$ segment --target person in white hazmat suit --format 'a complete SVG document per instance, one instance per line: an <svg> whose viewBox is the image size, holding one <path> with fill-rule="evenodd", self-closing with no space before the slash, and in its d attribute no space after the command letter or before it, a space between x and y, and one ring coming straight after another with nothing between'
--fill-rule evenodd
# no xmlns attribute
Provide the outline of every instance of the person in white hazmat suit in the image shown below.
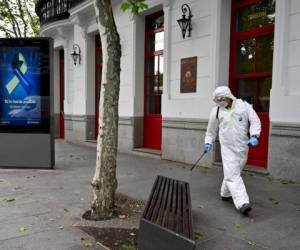
<svg viewBox="0 0 300 250"><path fill-rule="evenodd" d="M221 147L221 152L223 167L224 177L221 188L221 196L222 200L230 200L232 199L235 206L242 214L247 215L251 208L249 198L243 181L241 176L241 172L247 161L249 146L255 146L259 143L258 139L261 132L261 123L259 118L250 104L233 96L229 88L225 86L221 86L216 88L213 94L214 101L216 102L217 106L212 109L210 116L205 138L204 150L208 152L212 150L212 146L218 133ZM250 140L248 136L248 131L250 134Z"/></svg>

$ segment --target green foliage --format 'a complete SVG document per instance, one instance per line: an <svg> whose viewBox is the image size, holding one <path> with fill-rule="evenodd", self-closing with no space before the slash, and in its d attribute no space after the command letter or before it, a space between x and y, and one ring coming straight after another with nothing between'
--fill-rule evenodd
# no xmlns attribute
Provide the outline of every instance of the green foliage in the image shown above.
<svg viewBox="0 0 300 250"><path fill-rule="evenodd" d="M94 246L93 243L86 241L88 242L84 242L83 245L85 247L93 247Z"/></svg>
<svg viewBox="0 0 300 250"><path fill-rule="evenodd" d="M19 228L19 232L24 232L28 230L29 229L25 226L20 226Z"/></svg>
<svg viewBox="0 0 300 250"><path fill-rule="evenodd" d="M137 250L137 248L133 245L127 245L123 244L122 246L121 244L121 250Z"/></svg>
<svg viewBox="0 0 300 250"><path fill-rule="evenodd" d="M250 245L255 246L257 244L253 241L248 240L250 241L246 242Z"/></svg>
<svg viewBox="0 0 300 250"><path fill-rule="evenodd" d="M123 12L124 10L124 12L128 10L130 8L130 4L127 2L123 2L120 7Z"/></svg>
<svg viewBox="0 0 300 250"><path fill-rule="evenodd" d="M135 16L139 14L142 11L148 8L148 5L146 4L146 0L124 0L121 5L120 7L122 11L129 11Z"/></svg>
<svg viewBox="0 0 300 250"><path fill-rule="evenodd" d="M273 0L264 0L266 1L261 1L255 4L239 9L238 13L239 17L237 25L237 31L243 31L261 27L275 22L275 1Z"/></svg>
<svg viewBox="0 0 300 250"><path fill-rule="evenodd" d="M11 197L6 198L2 199L6 202L11 202L15 201L15 198Z"/></svg>
<svg viewBox="0 0 300 250"><path fill-rule="evenodd" d="M195 232L195 239L198 240L202 240L204 238L203 234L199 232Z"/></svg>
<svg viewBox="0 0 300 250"><path fill-rule="evenodd" d="M34 11L35 5L36 0L0 0L0 37L24 37L37 36L39 33L39 20Z"/></svg>

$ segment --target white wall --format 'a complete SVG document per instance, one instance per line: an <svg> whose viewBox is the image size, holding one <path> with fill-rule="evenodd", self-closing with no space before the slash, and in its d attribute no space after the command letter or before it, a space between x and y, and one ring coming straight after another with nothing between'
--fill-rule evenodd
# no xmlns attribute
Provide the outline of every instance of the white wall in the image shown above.
<svg viewBox="0 0 300 250"><path fill-rule="evenodd" d="M188 1L178 0L169 1L165 0L153 0L147 1L149 8L138 17L133 19L129 13L124 13L119 9L119 5L114 7L114 12L117 25L120 34L122 47L121 70L121 83L119 112L120 116L143 116L143 96L144 54L142 50L144 50L144 16L148 15L163 8L165 16L164 76L164 89L162 99L162 116L176 118L198 118L207 119L211 108L214 104L211 97L216 84L228 84L230 20L230 16L231 0L214 0L210 1L202 0L192 0ZM180 93L180 60L183 58L197 56L197 93ZM193 16L192 21L193 28L191 37L183 40L181 32L177 20L182 16L181 7L183 3L189 4L191 8Z"/></svg>
<svg viewBox="0 0 300 250"><path fill-rule="evenodd" d="M119 4L114 7L114 14L117 27L120 37L122 53L121 62L120 88L119 103L119 116L133 116L133 100L134 92L133 73L132 75L133 69L133 49L134 51L133 44L133 22L129 13L121 11Z"/></svg>
<svg viewBox="0 0 300 250"><path fill-rule="evenodd" d="M299 123L300 121L300 95L300 86L299 82L300 78L300 31L299 27L300 23L300 1L294 0L276 0L276 7L275 28L274 43L273 70L272 91L271 89L270 119L272 123Z"/></svg>
<svg viewBox="0 0 300 250"><path fill-rule="evenodd" d="M127 117L138 116L143 116L144 94L144 35L144 16L162 9L162 0L151 0L146 2L150 8L137 17L133 17L129 12L124 12L120 10L120 5L118 4L114 6L114 14L118 31L120 35L122 51L121 64L121 77L119 105L119 115Z"/></svg>
<svg viewBox="0 0 300 250"><path fill-rule="evenodd" d="M170 79L169 83L164 83L168 88L164 93L163 97L162 112L163 117L182 118L194 118L207 119L211 108L214 105L211 98L213 90L218 83L216 82L221 78L215 76L217 67L217 57L220 57L220 50L216 51L217 42L217 36L220 31L220 27L221 23L218 23L218 15L217 6L221 11L221 1L217 0L208 1L202 0L191 1L174 0L171 6L171 22L166 29L170 29L170 46L166 60L170 60ZM197 56L197 87L195 93L180 93L180 59ZM182 16L181 6L185 3L189 4L192 12L192 29L191 37L183 39L177 20Z"/></svg>
<svg viewBox="0 0 300 250"><path fill-rule="evenodd" d="M119 116L143 116L143 91L144 59L143 46L144 36L143 28L145 16L159 10L164 9L165 13L165 34L164 93L162 97L162 117L207 118L209 111L212 106L211 94L216 84L216 77L212 77L216 68L216 54L213 50L216 37L215 15L211 9L221 0L208 1L204 0L192 0L188 1L178 0L171 1L163 0L152 0L147 2L150 8L134 20L129 12L123 13L118 4L114 6L114 14L121 40L122 51L121 66L121 80L119 106ZM68 34L61 33L66 36L64 41L65 57L65 113L79 115L90 114L94 112L93 103L86 99L91 95L94 78L89 76L93 73L91 69L95 60L88 55L88 49L92 44L90 40L97 29L95 19L84 18L82 13L71 14ZM198 56L197 83L197 93L180 94L180 59L194 56ZM181 31L176 20L182 16L181 7L182 3L188 3L191 7L193 16L192 21L193 29L191 38L182 39ZM80 44L82 60L80 65L74 66L71 56L73 43ZM56 42L58 47L60 43L57 37Z"/></svg>
<svg viewBox="0 0 300 250"><path fill-rule="evenodd" d="M214 11L213 12L213 16L212 27L214 35L213 54L214 61L213 65L212 80L214 86L225 85L229 85L229 63L230 47L231 9L231 0L215 0L213 6Z"/></svg>
<svg viewBox="0 0 300 250"><path fill-rule="evenodd" d="M73 114L82 115L86 114L86 61L86 45L87 47L86 37L82 33L82 29L76 23L74 26L74 44L78 44L81 50L81 64L74 65L73 59L70 64L70 68L73 72L72 74L73 80L69 82L71 83L70 90L72 90L72 108ZM73 51L72 43L69 48ZM71 57L69 53L66 57Z"/></svg>
<svg viewBox="0 0 300 250"><path fill-rule="evenodd" d="M132 62L133 84L136 86L133 86L134 90L133 89L134 109L134 116L140 117L144 116L144 59L145 61L144 55L145 45L144 47L145 35L144 36L145 28L145 20L144 16L137 16L134 18L133 29L133 55Z"/></svg>
<svg viewBox="0 0 300 250"><path fill-rule="evenodd" d="M290 4L289 13L289 27L288 54L288 94L293 95L300 96L300 39L300 30L299 26L300 22L300 0L292 0Z"/></svg>
<svg viewBox="0 0 300 250"><path fill-rule="evenodd" d="M212 32L212 26L211 22L212 16L212 4L220 0L208 1L203 0L183 1L152 0L147 2L149 8L138 17L133 19L129 13L124 13L120 10L119 5L114 6L114 13L121 40L122 51L121 66L121 83L119 105L119 112L120 116L143 116L144 62L144 31L144 16L148 15L159 10L163 9L165 13L165 25L164 76L164 92L162 98L162 113L163 117L201 118L207 119L210 109L213 105L211 98L211 94L216 84L212 84L212 73L214 60L212 58L212 39L216 39ZM193 56L198 56L197 83L197 92L189 94L180 94L180 59ZM188 3L192 9L193 19L193 29L191 38L182 39L181 31L176 20L182 16L181 7L182 3Z"/></svg>
<svg viewBox="0 0 300 250"><path fill-rule="evenodd" d="M74 42L74 37L72 33L71 33L68 38L66 44L64 48L64 54L65 74L65 93L64 106L64 110L65 114L72 114L76 112L74 109L75 104L74 101L74 73L74 65L73 60L70 55L73 51L72 46Z"/></svg>
<svg viewBox="0 0 300 250"><path fill-rule="evenodd" d="M119 112L121 116L143 116L143 77L144 72L143 65L144 56L143 51L143 35L144 16L160 9L164 9L165 13L164 90L162 98L162 117L183 118L194 118L207 119L210 109L214 105L211 99L211 95L216 85L221 84L226 84L228 80L228 75L230 23L231 0L191 0L187 1L179 0L168 1L164 0L152 0L148 2L150 8L134 21L129 13L124 13L120 10L119 5L114 6L114 13L121 40L122 49L121 68L121 82ZM276 0L276 13L274 43L273 72L273 77L270 106L270 118L272 122L300 123L300 109L296 108L300 106L300 31L299 27L300 21L300 0ZM94 78L94 58L88 55L97 26L91 13L88 19L81 18L79 22L73 22L70 17L69 23L65 24L66 30L57 27L58 33L46 34L54 37L55 48L63 47L65 51L65 113L82 115L94 113L93 101L87 99L93 94ZM197 69L197 93L180 93L180 59L197 55L198 62ZM193 28L191 37L183 39L177 21L181 16L181 6L184 2L189 4L193 13L192 24ZM71 56L73 43L77 43L81 46L82 60L81 65L74 66ZM59 107L56 105L56 113Z"/></svg>
<svg viewBox="0 0 300 250"><path fill-rule="evenodd" d="M54 93L55 113L59 113L60 96L59 93L60 89L59 80L59 49L63 49L64 51L64 112L66 114L73 114L74 106L77 106L74 103L74 90L73 86L74 76L74 66L73 61L70 55L72 52L72 46L74 43L74 36L73 32L67 24L66 26L62 27L54 27L50 30L41 31L43 35L53 37L54 41L54 47L55 51L54 58L54 89ZM75 110L76 113L76 107Z"/></svg>

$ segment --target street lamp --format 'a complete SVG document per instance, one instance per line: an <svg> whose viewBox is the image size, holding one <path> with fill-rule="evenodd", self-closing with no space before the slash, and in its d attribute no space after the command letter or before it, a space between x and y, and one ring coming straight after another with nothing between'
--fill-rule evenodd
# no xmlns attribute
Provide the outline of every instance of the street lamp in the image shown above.
<svg viewBox="0 0 300 250"><path fill-rule="evenodd" d="M182 18L177 20L178 23L181 29L182 33L183 39L185 39L185 35L188 28L188 37L192 36L191 35L191 31L192 29L191 20L192 16L190 8L188 4L184 4L181 6L182 14ZM186 17L186 13L188 10L188 17Z"/></svg>
<svg viewBox="0 0 300 250"><path fill-rule="evenodd" d="M81 60L81 52L80 48L78 44L74 44L73 47L73 53L72 51L71 55L73 59L75 67L77 63L77 59L78 60L78 64L80 64Z"/></svg>

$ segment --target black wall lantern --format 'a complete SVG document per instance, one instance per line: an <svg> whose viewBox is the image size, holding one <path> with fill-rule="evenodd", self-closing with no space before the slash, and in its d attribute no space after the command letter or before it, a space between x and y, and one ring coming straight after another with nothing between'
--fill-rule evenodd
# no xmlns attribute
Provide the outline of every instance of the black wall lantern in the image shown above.
<svg viewBox="0 0 300 250"><path fill-rule="evenodd" d="M73 47L73 53L72 51L71 55L73 59L75 67L77 63L77 59L78 60L78 64L80 64L81 60L81 52L80 48L78 44L74 44Z"/></svg>
<svg viewBox="0 0 300 250"><path fill-rule="evenodd" d="M182 33L183 39L185 39L186 32L188 29L188 37L192 36L191 35L191 31L192 29L191 20L192 16L190 8L188 4L184 4L181 6L182 14L182 18L177 20L178 23L181 29ZM186 13L188 10L188 17L186 17Z"/></svg>

